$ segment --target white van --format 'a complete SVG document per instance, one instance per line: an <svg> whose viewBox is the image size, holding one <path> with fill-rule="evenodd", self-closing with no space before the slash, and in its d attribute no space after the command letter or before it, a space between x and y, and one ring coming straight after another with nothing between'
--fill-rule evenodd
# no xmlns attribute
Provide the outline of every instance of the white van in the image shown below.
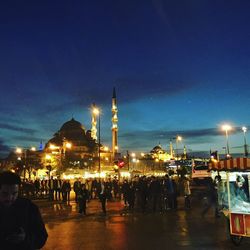
<svg viewBox="0 0 250 250"><path fill-rule="evenodd" d="M208 165L192 165L192 173L191 175L193 180L196 179L203 179L211 177L211 173L208 168Z"/></svg>
<svg viewBox="0 0 250 250"><path fill-rule="evenodd" d="M210 177L211 177L211 170L210 172L208 166L209 160L207 159L192 159L192 171L191 176L193 181L194 180L196 182L203 181Z"/></svg>

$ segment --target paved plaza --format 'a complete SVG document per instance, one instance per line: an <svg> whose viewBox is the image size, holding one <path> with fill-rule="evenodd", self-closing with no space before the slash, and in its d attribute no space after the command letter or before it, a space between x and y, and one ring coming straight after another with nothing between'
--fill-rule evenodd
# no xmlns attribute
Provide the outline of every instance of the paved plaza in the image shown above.
<svg viewBox="0 0 250 250"><path fill-rule="evenodd" d="M101 211L101 203L97 200L93 200L88 203L87 215L85 216L78 214L76 203L73 201L68 205L61 202L50 202L42 201L36 201L40 208L48 230L49 238L43 250L60 249L75 250L88 249L86 250L98 249L108 249L121 250L126 249L143 250L150 249L154 250L167 249L226 249L250 249L250 239L244 238L239 248L232 244L229 238L226 220L223 216L220 218L214 218L211 210L204 219L200 215L201 207L198 201L193 206L191 210L184 210L181 201L179 201L179 209L176 211L167 211L164 213L154 213L148 212L143 214L138 211L129 214L125 209L122 201L107 202L107 214L105 217Z"/></svg>

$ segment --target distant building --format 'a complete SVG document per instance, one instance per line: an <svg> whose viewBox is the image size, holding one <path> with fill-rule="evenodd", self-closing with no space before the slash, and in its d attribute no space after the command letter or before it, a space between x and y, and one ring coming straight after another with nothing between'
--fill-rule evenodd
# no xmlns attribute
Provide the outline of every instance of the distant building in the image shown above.
<svg viewBox="0 0 250 250"><path fill-rule="evenodd" d="M156 146L150 151L150 154L152 158L157 160L158 159L160 161L167 161L171 159L171 155L169 154L164 150L163 149L161 145L160 144Z"/></svg>

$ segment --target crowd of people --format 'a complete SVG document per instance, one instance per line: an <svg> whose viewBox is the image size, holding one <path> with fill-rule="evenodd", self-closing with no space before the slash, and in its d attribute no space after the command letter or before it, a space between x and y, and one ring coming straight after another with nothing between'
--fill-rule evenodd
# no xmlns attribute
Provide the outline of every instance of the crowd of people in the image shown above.
<svg viewBox="0 0 250 250"><path fill-rule="evenodd" d="M178 206L177 197L181 195L184 199L185 209L191 208L190 196L191 194L189 180L187 177L174 178L167 174L163 177L158 177L152 176L148 177L144 176L136 176L131 179L125 179L120 180L116 177L104 179L99 179L95 178L91 179L77 179L72 182L58 178L51 177L49 180L41 180L37 179L33 182L26 180L21 184L21 194L30 198L44 198L50 201L60 201L68 203L70 202L70 193L74 191L74 199L79 205L79 212L86 214L86 202L92 199L100 199L102 210L105 215L106 211L106 201L124 200L124 205L128 211L132 211L136 209L142 212L146 212L148 210L155 212L157 211L161 212L172 209L176 210Z"/></svg>

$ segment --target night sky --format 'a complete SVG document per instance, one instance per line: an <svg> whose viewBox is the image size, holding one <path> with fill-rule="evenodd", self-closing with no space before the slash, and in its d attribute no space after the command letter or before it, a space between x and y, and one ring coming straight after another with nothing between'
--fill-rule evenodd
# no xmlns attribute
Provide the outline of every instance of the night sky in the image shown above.
<svg viewBox="0 0 250 250"><path fill-rule="evenodd" d="M113 87L116 87L117 94L119 126L118 138L120 151L149 151L160 142L164 149L168 149L170 139L178 134L184 137L179 147L186 145L190 152L216 150L223 153L226 142L224 133L220 127L225 121L234 126L234 131L230 132L229 139L230 151L243 152L243 133L240 126L249 126L250 110L250 1L238 0L217 1L205 0L156 0L70 1L43 0L23 1L6 1L0 3L0 90L0 155L5 156L17 146L23 147L38 146L41 140L45 143L64 123L73 117L84 125L86 129L91 129L91 120L90 107L93 102L102 109L101 122L101 141L111 147L111 102Z"/></svg>

